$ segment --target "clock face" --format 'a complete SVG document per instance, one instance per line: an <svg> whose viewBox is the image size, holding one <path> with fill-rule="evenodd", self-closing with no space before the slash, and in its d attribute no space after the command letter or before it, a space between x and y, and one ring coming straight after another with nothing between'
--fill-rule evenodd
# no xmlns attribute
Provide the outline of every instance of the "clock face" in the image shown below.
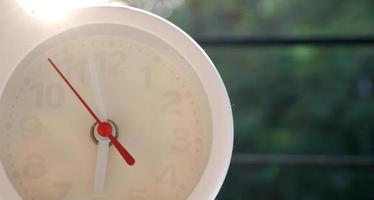
<svg viewBox="0 0 374 200"><path fill-rule="evenodd" d="M95 24L78 27L64 32L47 40L33 50L20 62L7 84L0 101L0 158L11 183L22 198L28 200L51 200L55 199L78 200L111 200L186 199L200 180L209 158L212 136L212 121L209 103L201 81L187 61L170 46L150 34L121 25L107 24ZM106 120L111 121L119 142L129 151L137 162L132 166L127 165L114 146L109 146L104 184L104 190L99 192L94 190L99 141L95 139L95 121L47 61L48 57L53 60L95 112L101 113L105 106ZM90 67L96 65L96 76L91 76ZM94 92L97 87L101 88L99 94Z"/></svg>

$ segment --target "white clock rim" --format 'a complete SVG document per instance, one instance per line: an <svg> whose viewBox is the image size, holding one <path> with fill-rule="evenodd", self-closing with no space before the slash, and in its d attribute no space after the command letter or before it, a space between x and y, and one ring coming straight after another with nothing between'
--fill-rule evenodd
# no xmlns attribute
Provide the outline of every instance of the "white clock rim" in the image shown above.
<svg viewBox="0 0 374 200"><path fill-rule="evenodd" d="M181 54L191 65L202 82L203 86L208 97L213 119L213 133L211 151L207 165L203 174L200 180L188 198L188 200L213 199L217 196L226 176L230 163L233 145L233 119L230 101L224 84L218 72L213 63L203 49L188 35L183 31L171 23L160 17L148 12L138 9L126 6L118 7L95 7L83 8L70 12L66 19L56 23L43 23L29 17L25 17L25 13L18 13L23 16L23 20L29 21L34 24L31 29L27 30L30 38L24 41L34 41L31 43L23 44L19 41L15 43L15 48L24 49L24 54L18 56L18 59L8 60L13 65L8 65L8 78L2 81L2 86L0 92L2 94L6 83L13 71L19 63L19 58L23 58L35 47L41 43L57 34L73 28L89 24L101 23L111 23L129 26L150 33L159 38L171 46ZM20 198L8 179L2 166L0 160L0 200ZM43 35L37 34L37 28L43 29Z"/></svg>

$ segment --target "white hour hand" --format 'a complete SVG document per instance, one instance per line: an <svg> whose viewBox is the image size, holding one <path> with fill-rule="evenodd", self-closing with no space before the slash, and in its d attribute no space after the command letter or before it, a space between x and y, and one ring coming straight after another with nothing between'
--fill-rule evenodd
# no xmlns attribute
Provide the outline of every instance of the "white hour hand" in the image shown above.
<svg viewBox="0 0 374 200"><path fill-rule="evenodd" d="M105 185L107 162L109 147L109 141L104 140L100 140L98 144L98 150L96 164L95 178L94 191L98 193L104 192L105 186Z"/></svg>

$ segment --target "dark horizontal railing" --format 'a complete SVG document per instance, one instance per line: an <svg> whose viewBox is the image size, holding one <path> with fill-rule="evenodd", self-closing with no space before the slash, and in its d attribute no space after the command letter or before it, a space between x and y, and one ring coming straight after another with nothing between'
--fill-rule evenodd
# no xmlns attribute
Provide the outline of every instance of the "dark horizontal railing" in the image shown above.
<svg viewBox="0 0 374 200"><path fill-rule="evenodd" d="M244 166L249 167L264 166L271 165L299 167L324 168L351 168L370 169L374 169L374 156L337 156L315 155L290 155L256 154L235 154L232 159L232 164Z"/></svg>
<svg viewBox="0 0 374 200"><path fill-rule="evenodd" d="M253 47L280 46L302 45L325 46L357 46L355 45L364 46L374 46L374 35L369 36L341 37L197 37L195 38L198 43L203 46L230 46Z"/></svg>

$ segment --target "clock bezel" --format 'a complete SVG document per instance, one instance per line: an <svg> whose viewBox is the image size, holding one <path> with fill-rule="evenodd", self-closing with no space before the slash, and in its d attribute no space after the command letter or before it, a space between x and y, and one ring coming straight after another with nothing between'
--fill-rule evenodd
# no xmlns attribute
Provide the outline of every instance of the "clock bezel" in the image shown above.
<svg viewBox="0 0 374 200"><path fill-rule="evenodd" d="M211 60L201 47L188 35L180 29L171 23L160 17L145 11L138 9L125 6L121 7L96 7L84 8L72 11L63 20L56 22L43 22L29 16L24 12L19 11L25 24L28 22L35 25L24 27L29 34L27 38L19 40L14 44L14 48L19 49L18 55L8 57L7 61L11 64L0 68L8 74L8 78L1 83L0 94L2 94L5 85L13 71L27 54L46 40L58 34L70 29L85 25L99 23L101 24L106 23L124 25L149 33L162 40L173 48L188 61L201 81L206 93L211 107L213 131L210 156L206 167L200 180L188 198L188 200L210 199L214 199L218 193L222 185L227 173L231 158L233 145L233 121L230 101L223 82L219 74ZM4 199L13 199L17 198L17 193L9 181L2 166L0 160L0 186L5 186L0 188L0 200ZM39 28L43 30L41 35L40 33ZM5 55L0 52L0 57ZM8 30L9 34L13 30Z"/></svg>

